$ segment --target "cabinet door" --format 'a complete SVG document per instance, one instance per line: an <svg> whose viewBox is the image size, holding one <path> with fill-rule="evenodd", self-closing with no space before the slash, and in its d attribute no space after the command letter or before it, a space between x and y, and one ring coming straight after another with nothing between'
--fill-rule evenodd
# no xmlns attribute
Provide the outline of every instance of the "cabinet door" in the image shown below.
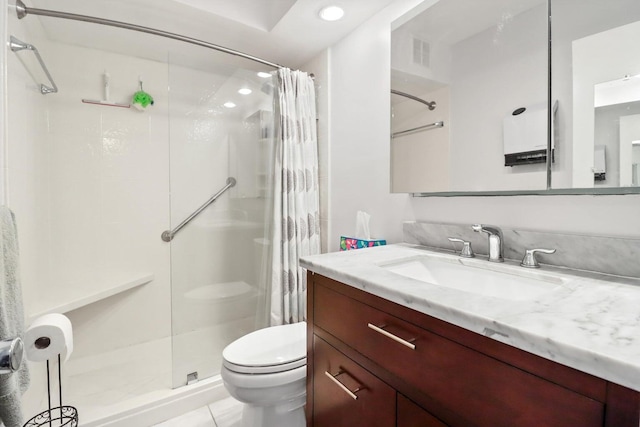
<svg viewBox="0 0 640 427"><path fill-rule="evenodd" d="M314 337L314 360L313 423L314 427L351 427L356 426L379 427L395 427L396 407L396 391L318 337Z"/></svg>
<svg viewBox="0 0 640 427"><path fill-rule="evenodd" d="M397 427L449 427L442 422L401 394L398 394L397 399Z"/></svg>

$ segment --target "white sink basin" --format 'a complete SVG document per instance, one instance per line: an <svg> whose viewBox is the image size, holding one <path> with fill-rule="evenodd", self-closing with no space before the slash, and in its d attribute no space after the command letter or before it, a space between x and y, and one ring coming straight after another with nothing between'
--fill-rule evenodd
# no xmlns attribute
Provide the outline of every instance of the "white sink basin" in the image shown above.
<svg viewBox="0 0 640 427"><path fill-rule="evenodd" d="M434 254L414 257L392 262L379 264L379 266L400 275L435 285L459 290L471 293L516 301L533 300L543 295L560 289L563 284L569 281L567 278L538 270L528 270L524 268L511 265L492 263L485 260L456 258L451 256Z"/></svg>

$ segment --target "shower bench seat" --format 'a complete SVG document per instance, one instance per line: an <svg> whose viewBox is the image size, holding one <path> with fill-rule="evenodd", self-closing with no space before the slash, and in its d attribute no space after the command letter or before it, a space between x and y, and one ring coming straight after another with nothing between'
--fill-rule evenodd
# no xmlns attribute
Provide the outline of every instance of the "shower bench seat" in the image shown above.
<svg viewBox="0 0 640 427"><path fill-rule="evenodd" d="M38 300L27 317L27 323L31 323L34 319L45 314L54 313L66 313L135 288L146 285L154 280L154 274L148 273L124 274L116 276L101 276L92 281L76 281L72 283L62 283L50 284L45 292L38 294Z"/></svg>

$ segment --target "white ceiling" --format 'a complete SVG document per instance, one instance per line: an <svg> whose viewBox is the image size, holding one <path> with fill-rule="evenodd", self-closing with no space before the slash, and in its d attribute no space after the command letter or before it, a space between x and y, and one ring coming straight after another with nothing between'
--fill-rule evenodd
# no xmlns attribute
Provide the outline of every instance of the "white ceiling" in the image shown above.
<svg viewBox="0 0 640 427"><path fill-rule="evenodd" d="M210 13L228 18L242 24L247 25L265 31L271 31L295 3L297 0L272 0L268 1L240 0L231 1L227 0L175 0L175 1Z"/></svg>
<svg viewBox="0 0 640 427"><path fill-rule="evenodd" d="M90 0L24 0L28 7L57 10L77 14L95 16L154 28L187 36L230 48L292 68L299 68L322 51L337 42L394 0ZM24 19L39 19L49 39L56 41L129 54L154 59L166 58L168 43L160 43L157 36L150 36L126 30L54 18L29 16ZM342 6L345 10L345 17L339 22L325 22L318 18L318 11L324 6L329 4ZM187 48L176 42L173 48L185 52L203 51L203 48Z"/></svg>

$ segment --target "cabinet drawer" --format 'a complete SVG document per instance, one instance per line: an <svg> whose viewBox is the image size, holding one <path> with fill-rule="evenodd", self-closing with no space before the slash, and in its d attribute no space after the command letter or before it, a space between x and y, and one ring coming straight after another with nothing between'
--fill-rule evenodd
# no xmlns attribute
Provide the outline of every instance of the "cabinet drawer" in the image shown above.
<svg viewBox="0 0 640 427"><path fill-rule="evenodd" d="M361 367L320 338L314 336L314 350L313 423L314 427L368 426L375 427L395 427L396 407L396 394L395 390Z"/></svg>
<svg viewBox="0 0 640 427"><path fill-rule="evenodd" d="M603 404L490 357L322 286L316 284L314 296L314 323L404 382L432 398L437 405L462 415L466 426L509 427L516 425L520 427L531 427L602 426L604 411Z"/></svg>

